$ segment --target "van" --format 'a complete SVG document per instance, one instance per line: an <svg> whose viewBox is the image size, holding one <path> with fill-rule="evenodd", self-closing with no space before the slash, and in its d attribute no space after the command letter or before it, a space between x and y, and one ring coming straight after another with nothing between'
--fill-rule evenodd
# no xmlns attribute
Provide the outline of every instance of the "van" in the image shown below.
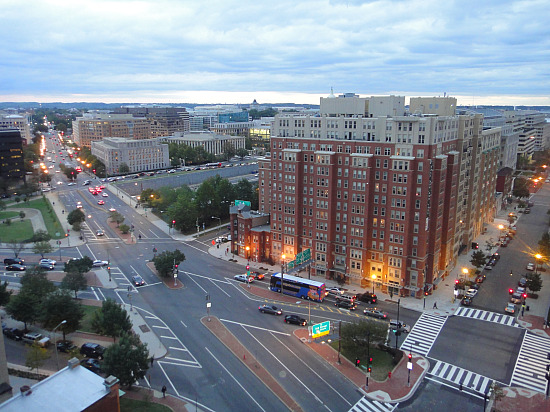
<svg viewBox="0 0 550 412"><path fill-rule="evenodd" d="M24 334L22 338L22 341L29 344L32 344L39 341L43 338L42 334L35 332L31 332Z"/></svg>
<svg viewBox="0 0 550 412"><path fill-rule="evenodd" d="M336 295L336 301L342 301L347 302L351 304L354 304L357 298L355 295L346 294Z"/></svg>

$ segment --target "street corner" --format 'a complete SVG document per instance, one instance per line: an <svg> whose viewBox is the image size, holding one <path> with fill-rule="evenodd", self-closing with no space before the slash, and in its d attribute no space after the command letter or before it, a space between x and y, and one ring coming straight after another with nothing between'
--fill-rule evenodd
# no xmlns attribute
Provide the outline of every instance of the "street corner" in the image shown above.
<svg viewBox="0 0 550 412"><path fill-rule="evenodd" d="M169 288L167 289L172 289L176 290L177 289L181 289L185 287L184 283L178 279L176 277L174 280L170 279L163 279L162 281L165 287Z"/></svg>

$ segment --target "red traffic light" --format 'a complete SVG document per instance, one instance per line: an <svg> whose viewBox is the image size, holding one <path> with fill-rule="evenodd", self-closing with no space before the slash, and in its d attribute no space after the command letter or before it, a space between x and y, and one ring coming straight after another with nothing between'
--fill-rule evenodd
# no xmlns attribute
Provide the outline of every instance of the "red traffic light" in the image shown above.
<svg viewBox="0 0 550 412"><path fill-rule="evenodd" d="M457 279L455 279L455 284L458 284L459 282L459 280Z"/></svg>
<svg viewBox="0 0 550 412"><path fill-rule="evenodd" d="M358 358L356 358L355 366L358 367L359 367L360 363L360 359Z"/></svg>
<svg viewBox="0 0 550 412"><path fill-rule="evenodd" d="M175 266L176 270L178 268L178 264L176 264Z"/></svg>
<svg viewBox="0 0 550 412"><path fill-rule="evenodd" d="M412 354L409 354L408 357L409 361L413 360L412 359Z"/></svg>
<svg viewBox="0 0 550 412"><path fill-rule="evenodd" d="M172 221L173 226L176 222L175 220L172 220Z"/></svg>
<svg viewBox="0 0 550 412"><path fill-rule="evenodd" d="M371 367L368 367L368 371L369 373L373 370L372 369Z"/></svg>
<svg viewBox="0 0 550 412"><path fill-rule="evenodd" d="M248 271L250 267L249 266L248 264L246 267L246 268Z"/></svg>
<svg viewBox="0 0 550 412"><path fill-rule="evenodd" d="M369 359L369 364L372 364L373 359L371 356Z"/></svg>
<svg viewBox="0 0 550 412"><path fill-rule="evenodd" d="M509 294L513 294L514 291L511 287L509 290Z"/></svg>
<svg viewBox="0 0 550 412"><path fill-rule="evenodd" d="M525 293L522 295L524 299L527 298L527 294Z"/></svg>

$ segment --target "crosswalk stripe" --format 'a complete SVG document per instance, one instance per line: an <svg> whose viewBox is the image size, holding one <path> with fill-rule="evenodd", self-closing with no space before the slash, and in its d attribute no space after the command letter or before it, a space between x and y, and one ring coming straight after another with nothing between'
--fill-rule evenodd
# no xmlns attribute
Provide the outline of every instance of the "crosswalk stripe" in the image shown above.
<svg viewBox="0 0 550 412"><path fill-rule="evenodd" d="M402 350L408 350L423 355L427 355L431 349L447 318L424 313L417 321L407 337L400 346Z"/></svg>
<svg viewBox="0 0 550 412"><path fill-rule="evenodd" d="M351 412L392 412L398 405L398 403L392 404L393 403L388 403L372 400L364 396L348 411Z"/></svg>
<svg viewBox="0 0 550 412"><path fill-rule="evenodd" d="M545 392L547 383L545 376L546 372L546 366L548 363L547 354L550 353L550 339L532 334L533 333L526 332L523 339L510 384L541 392Z"/></svg>
<svg viewBox="0 0 550 412"><path fill-rule="evenodd" d="M436 361L436 363L429 373L431 375L444 380L452 382L457 385L463 384L463 388L467 388L480 393L485 394L490 386L492 381L491 379L459 367L440 361Z"/></svg>
<svg viewBox="0 0 550 412"><path fill-rule="evenodd" d="M476 309L463 307L459 307L456 311L454 315L457 316L466 317L489 322L498 323L508 326L516 327L520 327L515 318L507 314L504 314Z"/></svg>

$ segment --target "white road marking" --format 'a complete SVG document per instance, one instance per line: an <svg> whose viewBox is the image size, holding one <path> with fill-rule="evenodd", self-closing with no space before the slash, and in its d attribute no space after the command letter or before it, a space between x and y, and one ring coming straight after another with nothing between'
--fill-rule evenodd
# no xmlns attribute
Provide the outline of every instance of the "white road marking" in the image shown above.
<svg viewBox="0 0 550 412"><path fill-rule="evenodd" d="M260 327L253 325L246 324L234 321L232 321L224 319L220 319L221 322L223 322L235 324L243 327L247 327L255 329L257 329L270 332L270 333L274 333L286 336L291 336L291 334L277 331L275 331L265 328Z"/></svg>

